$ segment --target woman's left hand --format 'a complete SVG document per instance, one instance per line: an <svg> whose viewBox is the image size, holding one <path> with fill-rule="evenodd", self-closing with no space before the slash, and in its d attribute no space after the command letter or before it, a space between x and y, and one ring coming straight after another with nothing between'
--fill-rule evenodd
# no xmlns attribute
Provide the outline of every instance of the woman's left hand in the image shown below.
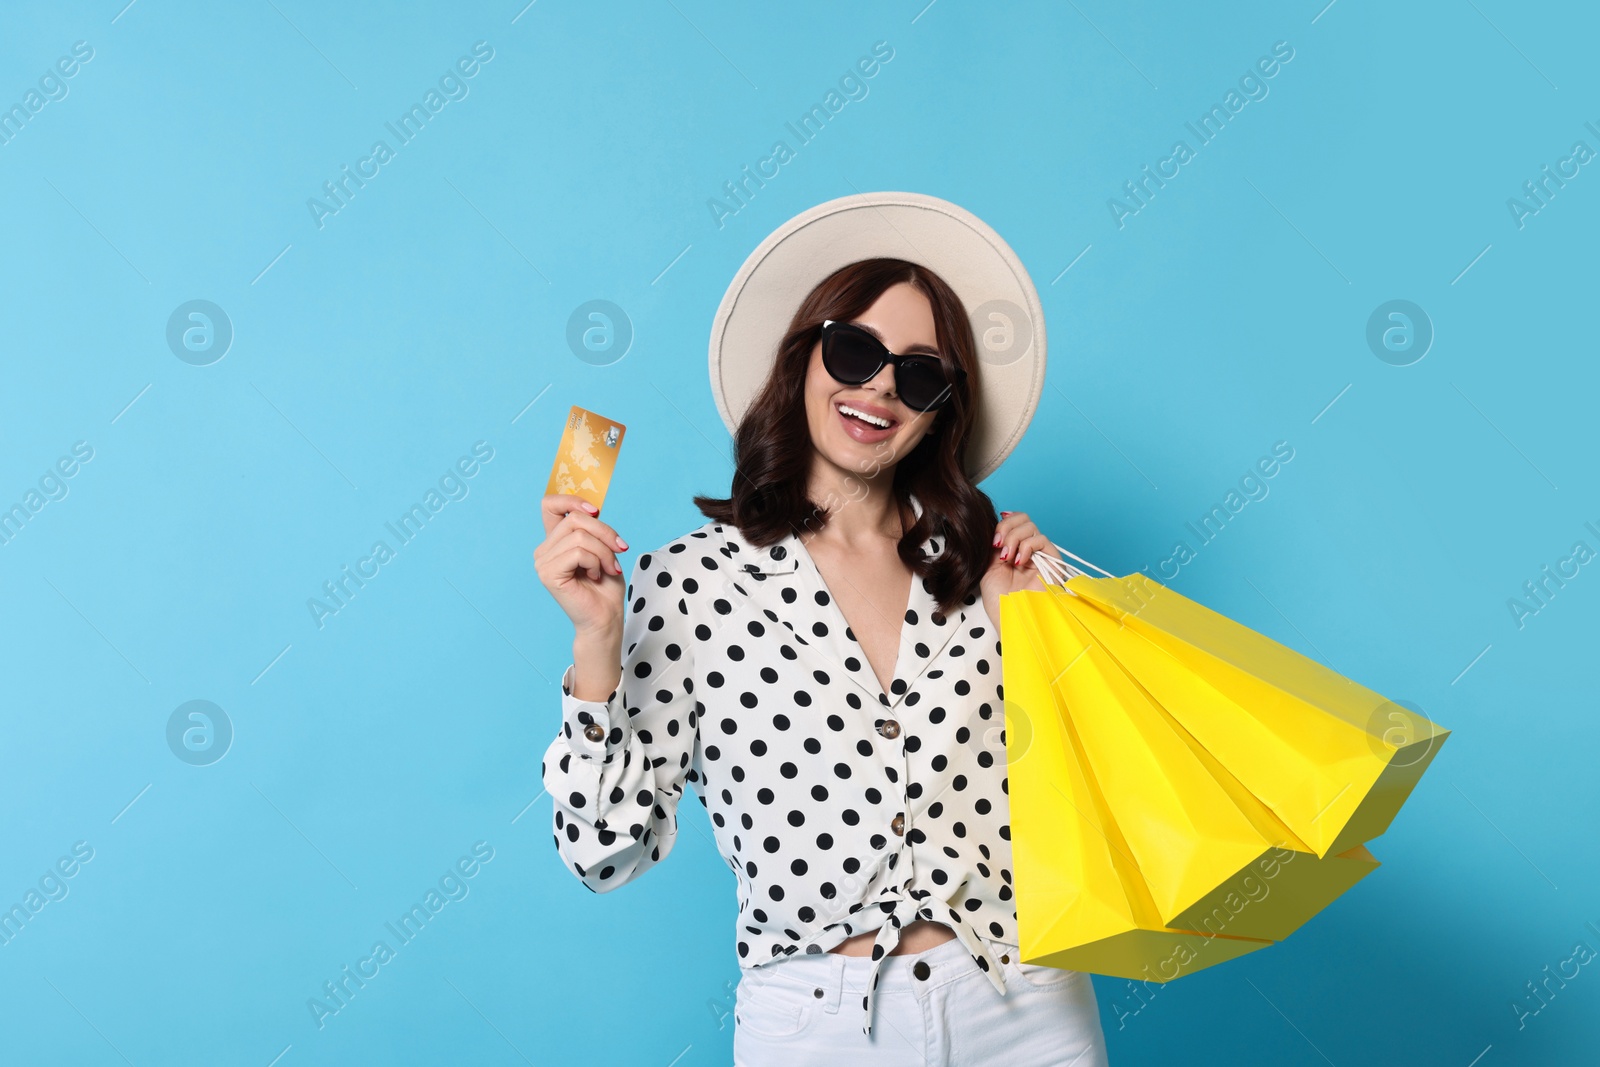
<svg viewBox="0 0 1600 1067"><path fill-rule="evenodd" d="M999 625L999 597L1007 593L1029 589L1041 590L1046 587L1032 560L1033 552L1050 550L1052 543L1023 512L1003 512L994 537L994 546L989 568L981 580L981 588L986 610L995 626Z"/></svg>

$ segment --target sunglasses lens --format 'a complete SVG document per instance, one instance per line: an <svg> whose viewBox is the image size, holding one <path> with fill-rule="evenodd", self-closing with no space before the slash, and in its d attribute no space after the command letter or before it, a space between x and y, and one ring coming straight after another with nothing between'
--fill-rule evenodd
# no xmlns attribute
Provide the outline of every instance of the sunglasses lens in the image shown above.
<svg viewBox="0 0 1600 1067"><path fill-rule="evenodd" d="M872 338L862 336L847 330L837 329L829 332L823 346L823 356L825 368L835 379L847 384L860 384L871 379L882 365L882 349Z"/></svg>
<svg viewBox="0 0 1600 1067"><path fill-rule="evenodd" d="M896 369L896 387L902 399L908 406L918 410L924 410L941 405L949 398L948 383L941 363L934 358L920 357L901 361Z"/></svg>

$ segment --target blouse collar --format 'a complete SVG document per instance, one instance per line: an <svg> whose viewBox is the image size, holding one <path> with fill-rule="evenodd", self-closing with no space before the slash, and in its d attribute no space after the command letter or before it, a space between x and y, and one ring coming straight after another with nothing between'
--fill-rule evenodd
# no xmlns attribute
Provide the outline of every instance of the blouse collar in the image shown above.
<svg viewBox="0 0 1600 1067"><path fill-rule="evenodd" d="M716 524L715 528L725 544L718 550L735 564L735 574L747 574L756 579L746 587L733 578L728 586L742 596L754 597L773 621L781 621L785 605L803 596L807 604L815 598L820 610L832 618L835 625L809 628L810 638L798 630L794 639L834 665L886 713L897 708L913 683L939 660L951 641L980 609L975 598L949 618L942 614L924 579L913 575L893 681L886 692L871 669L859 660L860 648L848 631L844 619L830 597L820 595L826 586L800 539L792 532L766 550L753 546L730 524ZM921 547L925 555L936 558L943 550L944 536L926 538ZM913 494L911 502L915 516L921 516L922 507ZM792 595L781 595L787 586Z"/></svg>

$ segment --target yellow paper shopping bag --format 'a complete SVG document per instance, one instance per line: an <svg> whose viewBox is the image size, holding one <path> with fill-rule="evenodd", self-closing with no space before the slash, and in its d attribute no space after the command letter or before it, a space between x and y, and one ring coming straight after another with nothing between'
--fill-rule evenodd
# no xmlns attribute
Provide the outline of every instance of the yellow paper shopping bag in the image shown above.
<svg viewBox="0 0 1600 1067"><path fill-rule="evenodd" d="M1014 859L1022 959L1030 962L1163 982L1286 937L1378 865L1361 843L1384 829L1448 732L1361 687L1277 644L1144 579L1090 579L1053 556L1034 557L1052 590L1007 594L1000 601Z"/></svg>
<svg viewBox="0 0 1600 1067"><path fill-rule="evenodd" d="M1046 594L1010 594L1000 599L1013 858L1019 926L1019 954L1025 962L1161 982L1268 945L1269 940L1172 928L1162 921L1131 850L1085 762L1081 741L1058 699L1056 681L1087 649L1060 612L1034 611L1027 598Z"/></svg>
<svg viewBox="0 0 1600 1067"><path fill-rule="evenodd" d="M1204 749L1125 671L1074 615L1069 600L1058 593L1029 592L1002 598L1002 632L1026 635L1032 647L1018 655L1033 667L1006 661L1006 684L1015 726L1007 725L1010 750L1042 753L1039 730L1021 722L1028 710L1046 706L1062 723L1062 740L1048 734L1051 750L1064 746L1110 825L1090 824L1105 838L1119 840L1138 880L1133 899L1149 899L1155 913L1145 924L1263 939L1282 939L1376 866L1370 855L1318 857ZM1016 825L1019 788L1061 770L1036 764L1010 768L1014 842L1027 836ZM1051 682L1046 704L1019 701L1013 669L1032 674L1042 666ZM1046 804L1057 799L1045 791Z"/></svg>
<svg viewBox="0 0 1600 1067"><path fill-rule="evenodd" d="M1106 621L1095 634L1192 735L1319 856L1342 853L1383 833L1447 736L1448 731L1326 667L1139 574L1121 578L1095 578L1080 574L1065 583L1081 619Z"/></svg>
<svg viewBox="0 0 1600 1067"><path fill-rule="evenodd" d="M1230 794L1164 711L1059 602L1059 594L1034 593L1016 605L1028 616L1027 627L1045 643L1063 643L1075 652L1053 681L1056 699L1069 717L1080 758L1115 821L1162 920L1168 923L1208 895L1219 884L1275 847L1290 844L1287 836L1270 818L1250 796Z"/></svg>

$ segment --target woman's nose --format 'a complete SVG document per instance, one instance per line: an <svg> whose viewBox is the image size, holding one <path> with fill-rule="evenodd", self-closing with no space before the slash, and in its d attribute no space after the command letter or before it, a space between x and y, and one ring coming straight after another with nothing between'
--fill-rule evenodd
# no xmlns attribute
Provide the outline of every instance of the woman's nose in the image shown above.
<svg viewBox="0 0 1600 1067"><path fill-rule="evenodd" d="M866 384L875 386L880 393L889 398L895 397L895 368L893 364L886 362Z"/></svg>

